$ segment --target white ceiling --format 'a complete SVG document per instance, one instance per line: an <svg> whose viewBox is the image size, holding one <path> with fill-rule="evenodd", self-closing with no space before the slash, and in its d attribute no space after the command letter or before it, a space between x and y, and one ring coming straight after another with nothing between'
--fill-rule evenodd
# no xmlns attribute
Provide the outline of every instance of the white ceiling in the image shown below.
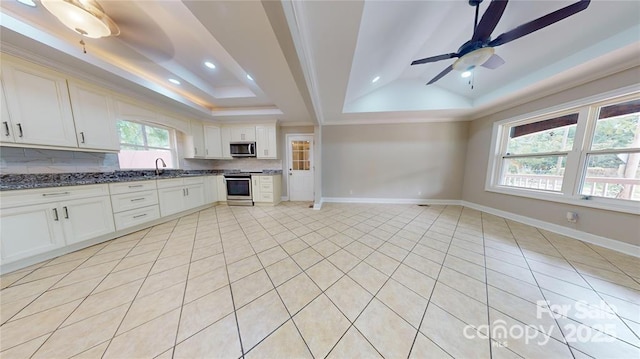
<svg viewBox="0 0 640 359"><path fill-rule="evenodd" d="M207 120L238 121L275 118L285 125L306 124L385 123L403 121L455 121L472 119L486 113L589 81L640 64L640 1L593 1L586 10L537 32L496 48L506 64L494 70L480 68L475 71L473 88L455 70L433 85L424 85L455 59L410 67L412 60L456 51L473 33L474 8L465 0L433 1L233 1L97 0L121 29L121 36L99 39L85 39L87 54L82 53L79 36L62 25L36 0L37 7L31 8L12 0L1 0L2 51L38 56L121 89L145 94L159 101L175 103L181 112ZM574 1L521 1L510 1L492 37L567 5ZM203 65L204 60L216 63L216 69L210 70ZM169 84L168 78L180 79L181 85ZM481 3L480 16L489 4L488 0Z"/></svg>

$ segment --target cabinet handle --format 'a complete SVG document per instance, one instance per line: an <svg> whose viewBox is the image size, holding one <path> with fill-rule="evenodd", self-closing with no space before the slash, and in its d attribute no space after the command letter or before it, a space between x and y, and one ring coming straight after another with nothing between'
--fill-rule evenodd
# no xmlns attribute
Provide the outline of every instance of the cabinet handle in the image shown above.
<svg viewBox="0 0 640 359"><path fill-rule="evenodd" d="M51 196L55 196L68 195L71 193L69 192L57 192L55 193L43 193L42 196L44 197Z"/></svg>
<svg viewBox="0 0 640 359"><path fill-rule="evenodd" d="M209 153L207 148L206 151L206 155L210 154Z"/></svg>
<svg viewBox="0 0 640 359"><path fill-rule="evenodd" d="M139 184L141 185L129 185L128 188L136 188L143 187L143 185Z"/></svg>
<svg viewBox="0 0 640 359"><path fill-rule="evenodd" d="M85 143L85 137L84 132L80 132L81 138L81 143Z"/></svg>
<svg viewBox="0 0 640 359"><path fill-rule="evenodd" d="M186 190L187 189L183 188L183 196L186 196Z"/></svg>
<svg viewBox="0 0 640 359"><path fill-rule="evenodd" d="M198 148L194 147L194 152L197 156L198 152L197 149Z"/></svg>
<svg viewBox="0 0 640 359"><path fill-rule="evenodd" d="M59 221L59 218L57 208L55 208L53 209L54 217L54 221Z"/></svg>
<svg viewBox="0 0 640 359"><path fill-rule="evenodd" d="M186 190L186 195L189 196L189 191L187 187Z"/></svg>
<svg viewBox="0 0 640 359"><path fill-rule="evenodd" d="M23 131L22 127L20 123L17 124L19 131L19 137L23 137Z"/></svg>
<svg viewBox="0 0 640 359"><path fill-rule="evenodd" d="M64 206L63 208L65 215L65 217L63 218L68 219L69 217L69 215L67 206Z"/></svg>
<svg viewBox="0 0 640 359"><path fill-rule="evenodd" d="M138 198L134 199L129 200L132 202L144 200L146 198Z"/></svg>
<svg viewBox="0 0 640 359"><path fill-rule="evenodd" d="M8 124L8 122L6 121L3 122L5 129L5 136L9 137L10 136L10 132Z"/></svg>
<svg viewBox="0 0 640 359"><path fill-rule="evenodd" d="M136 215L131 218L135 218L133 219L143 217L147 215L146 213L145 214L137 215Z"/></svg>

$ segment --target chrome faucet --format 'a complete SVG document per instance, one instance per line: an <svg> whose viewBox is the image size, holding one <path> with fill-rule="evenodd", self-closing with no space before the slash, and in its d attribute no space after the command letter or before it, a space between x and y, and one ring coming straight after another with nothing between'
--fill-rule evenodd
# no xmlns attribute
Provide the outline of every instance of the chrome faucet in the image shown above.
<svg viewBox="0 0 640 359"><path fill-rule="evenodd" d="M165 168L167 167L165 161L161 158L160 157L155 160L156 174L157 175L161 175L159 174L163 173L163 170L159 169L158 162L159 159L162 164L162 167Z"/></svg>

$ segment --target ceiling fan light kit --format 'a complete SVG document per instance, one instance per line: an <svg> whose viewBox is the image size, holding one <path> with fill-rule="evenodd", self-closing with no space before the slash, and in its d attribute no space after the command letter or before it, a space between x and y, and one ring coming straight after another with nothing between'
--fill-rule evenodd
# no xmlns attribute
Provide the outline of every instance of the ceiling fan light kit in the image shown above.
<svg viewBox="0 0 640 359"><path fill-rule="evenodd" d="M589 5L590 0L582 0L521 25L498 36L492 40L491 36L502 16L509 0L492 0L478 23L479 4L484 0L468 0L469 4L475 8L475 23L472 38L461 46L456 53L443 54L412 61L411 65L415 65L440 61L453 58L458 58L455 62L446 68L426 84L428 85L434 83L453 70L462 71L470 71L479 65L493 70L506 62L495 53L494 48L518 39L555 23L586 9Z"/></svg>
<svg viewBox="0 0 640 359"><path fill-rule="evenodd" d="M63 24L70 29L81 35L91 38L98 38L119 35L120 31L118 27L112 19L106 14L101 6L94 0L41 0L42 5L59 20Z"/></svg>

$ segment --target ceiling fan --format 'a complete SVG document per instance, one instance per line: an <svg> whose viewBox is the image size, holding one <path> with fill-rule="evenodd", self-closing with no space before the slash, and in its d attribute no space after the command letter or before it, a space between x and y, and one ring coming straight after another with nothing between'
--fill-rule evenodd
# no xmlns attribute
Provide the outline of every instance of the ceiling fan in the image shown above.
<svg viewBox="0 0 640 359"><path fill-rule="evenodd" d="M509 0L492 0L478 24L479 6L483 0L469 0L469 5L475 6L475 17L474 32L472 38L461 46L456 53L450 53L421 59L413 61L410 65L429 63L452 58L458 58L454 63L446 68L431 80L427 85L434 83L453 70L467 71L479 66L494 69L502 65L505 61L495 53L494 48L532 33L575 14L589 7L590 0L582 0L521 25L492 39L491 34L500 20Z"/></svg>

